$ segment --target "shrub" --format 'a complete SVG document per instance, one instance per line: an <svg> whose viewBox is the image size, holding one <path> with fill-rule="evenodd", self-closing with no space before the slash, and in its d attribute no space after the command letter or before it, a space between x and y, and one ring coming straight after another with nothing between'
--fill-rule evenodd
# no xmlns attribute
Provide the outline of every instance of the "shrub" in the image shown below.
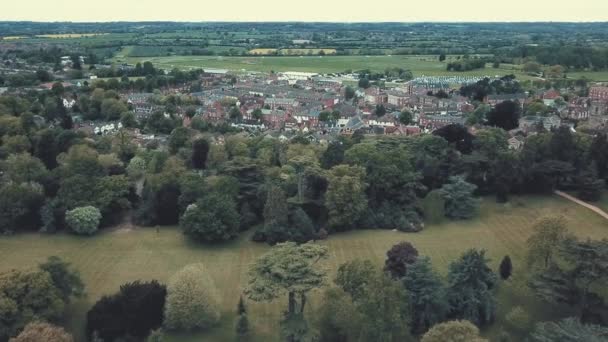
<svg viewBox="0 0 608 342"><path fill-rule="evenodd" d="M68 226L73 231L77 234L82 235L90 235L94 234L97 230L101 219L101 215L100 210L92 206L85 206L66 211L66 215L65 219Z"/></svg>
<svg viewBox="0 0 608 342"><path fill-rule="evenodd" d="M221 316L218 301L219 295L215 286L207 271L202 264L193 264L185 267L174 275L171 279L168 285L168 292L165 313L165 324L168 329L175 330L183 330L187 331L197 329L207 329L217 324Z"/></svg>
<svg viewBox="0 0 608 342"><path fill-rule="evenodd" d="M16 337L10 339L9 342L72 342L74 341L73 337L62 328L45 322L33 322L26 325L23 331Z"/></svg>
<svg viewBox="0 0 608 342"><path fill-rule="evenodd" d="M211 194L206 196L195 204L188 207L180 220L180 225L186 235L198 241L207 242L225 241L235 238L239 231L239 215L236 209L236 204L232 198L221 194Z"/></svg>

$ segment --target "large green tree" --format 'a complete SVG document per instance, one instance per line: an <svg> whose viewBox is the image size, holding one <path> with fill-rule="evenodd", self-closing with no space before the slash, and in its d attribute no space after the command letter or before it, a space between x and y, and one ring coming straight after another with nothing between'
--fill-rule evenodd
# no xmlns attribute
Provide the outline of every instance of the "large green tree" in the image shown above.
<svg viewBox="0 0 608 342"><path fill-rule="evenodd" d="M496 308L495 291L497 284L497 276L488 265L490 260L485 256L485 250L470 249L466 252L458 259L449 265L447 292L447 297L450 307L450 316L457 319L466 319L480 326L491 324L495 318Z"/></svg>
<svg viewBox="0 0 608 342"><path fill-rule="evenodd" d="M604 326L589 324L583 324L579 319L573 318L567 318L556 322L543 322L536 324L534 331L531 334L531 340L534 342L605 342L608 336L608 328Z"/></svg>
<svg viewBox="0 0 608 342"><path fill-rule="evenodd" d="M288 305L286 314L282 322L283 334L290 341L298 341L303 339L307 334L308 329L303 316L308 293L326 285L327 271L319 262L329 256L327 247L309 243L298 245L292 242L287 242L276 245L267 253L258 258L252 266L249 272L249 280L245 292L249 298L255 301L271 301L286 294L288 298Z"/></svg>
<svg viewBox="0 0 608 342"><path fill-rule="evenodd" d="M441 280L438 275L434 271L429 257L421 257L408 267L408 270L403 279L403 283L407 291L410 320L410 326L412 333L417 334L426 332L429 328L442 321L446 316L448 308L448 303L446 299L446 292Z"/></svg>
<svg viewBox="0 0 608 342"><path fill-rule="evenodd" d="M445 202L445 213L446 217L456 219L467 219L472 218L477 211L479 206L480 200L474 197L474 193L476 186L465 181L463 177L454 176L450 178L450 183L444 185L440 190Z"/></svg>
<svg viewBox="0 0 608 342"><path fill-rule="evenodd" d="M19 271L12 271L0 275L0 339L7 340L9 336L14 336L28 323L37 320L55 321L59 319L64 311L65 303L62 299L62 295L60 290L56 288L50 274L44 271L25 272Z"/></svg>
<svg viewBox="0 0 608 342"><path fill-rule="evenodd" d="M576 309L579 317L584 320L592 319L603 306L604 300L604 293L599 289L608 279L608 240L587 240L583 241L570 237L562 241L557 247L549 266L534 273L530 280L529 285L537 296L546 301L554 303L563 303L571 306Z"/></svg>
<svg viewBox="0 0 608 342"><path fill-rule="evenodd" d="M351 228L361 217L367 207L367 199L365 195L365 189L366 185L364 181L365 172L363 168L355 166L342 165L338 165L329 170L329 184L325 198L327 207L329 211L329 223L333 230L345 230Z"/></svg>
<svg viewBox="0 0 608 342"><path fill-rule="evenodd" d="M557 250L557 248L569 235L564 217L558 216L546 216L537 221L532 228L532 233L526 242L528 250L527 257L528 265L546 268L552 263L553 257Z"/></svg>

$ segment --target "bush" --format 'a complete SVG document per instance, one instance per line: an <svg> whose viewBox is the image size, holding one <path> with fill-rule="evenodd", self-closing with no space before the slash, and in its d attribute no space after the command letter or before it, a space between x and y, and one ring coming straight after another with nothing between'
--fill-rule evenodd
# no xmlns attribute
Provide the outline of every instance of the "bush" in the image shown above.
<svg viewBox="0 0 608 342"><path fill-rule="evenodd" d="M411 208L402 208L397 205L386 202L379 207L374 209L368 209L362 221L363 226L369 229L396 229L405 232L417 232L422 230L422 223L417 212Z"/></svg>
<svg viewBox="0 0 608 342"><path fill-rule="evenodd" d="M421 342L481 342L488 341L479 337L479 330L475 325L468 321L464 320L459 320L455 321L450 321L438 324L434 326L426 333L422 336Z"/></svg>
<svg viewBox="0 0 608 342"><path fill-rule="evenodd" d="M94 234L97 230L102 216L101 215L100 210L92 206L87 206L83 207L79 207L72 210L68 210L65 217L66 223L71 230L80 235L90 235Z"/></svg>
<svg viewBox="0 0 608 342"><path fill-rule="evenodd" d="M9 340L9 342L72 342L74 341L73 337L62 328L45 322L32 322L25 326L24 330L16 337Z"/></svg>
<svg viewBox="0 0 608 342"><path fill-rule="evenodd" d="M235 238L238 234L240 226L239 221L239 214L236 208L236 204L232 198L222 194L211 194L206 196L195 204L189 206L180 220L180 225L186 235L198 241L209 242L225 241Z"/></svg>
<svg viewBox="0 0 608 342"><path fill-rule="evenodd" d="M165 325L168 329L188 331L198 329L207 329L215 325L219 322L221 316L218 301L219 295L215 286L207 271L202 264L193 264L185 267L174 275L169 282L167 299L165 311Z"/></svg>

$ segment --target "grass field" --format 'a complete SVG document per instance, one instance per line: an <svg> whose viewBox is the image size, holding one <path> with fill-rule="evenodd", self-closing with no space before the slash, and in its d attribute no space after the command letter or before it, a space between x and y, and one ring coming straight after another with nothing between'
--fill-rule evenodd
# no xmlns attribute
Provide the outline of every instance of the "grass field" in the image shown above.
<svg viewBox="0 0 608 342"><path fill-rule="evenodd" d="M175 272L188 263L202 262L206 265L222 295L224 315L220 326L205 334L175 335L168 337L170 342L225 341L233 340L233 315L241 290L247 279L247 269L256 257L268 250L267 245L250 242L245 235L238 240L221 246L197 245L186 240L177 228L161 228L159 234L153 229L140 228L132 230L118 230L108 231L90 239L61 234L51 236L35 234L0 237L0 271L32 267L52 255L57 255L71 262L82 273L89 296L70 305L66 326L76 333L77 341L81 341L86 311L102 295L114 292L126 281L157 279L164 282ZM379 265L383 263L386 251L395 243L406 240L411 242L422 254L430 256L438 271L445 275L448 264L468 248L485 248L492 259L492 267L496 268L502 257L508 253L514 261L514 279L501 286L498 294L499 304L498 321L484 334L495 337L504 325L505 309L517 304L525 307L535 320L549 319L569 314L567 311L541 304L534 300L518 280L525 272L522 265L526 240L530 233L531 224L541 215L559 213L566 216L571 230L581 237L608 238L608 222L584 208L557 197L527 197L513 199L509 205L498 205L490 198L483 200L480 217L470 221L457 221L429 226L422 232L411 234L389 231L356 231L334 235L322 243L329 247L330 255L327 265L333 274L340 263L357 258L368 259ZM249 303L249 318L254 330L254 341L274 341L277 337L279 314L285 308L286 300L279 300L270 304ZM318 297L311 301L312 307L319 306Z"/></svg>
<svg viewBox="0 0 608 342"><path fill-rule="evenodd" d="M397 67L411 70L416 77L424 75L428 76L449 75L476 76L501 76L514 73L521 79L530 79L530 77L524 74L517 68L510 65L496 69L489 67L482 69L465 72L446 72L446 64L437 60L435 56L313 56L291 57L232 57L210 56L176 56L143 58L129 57L124 53L120 53L118 57L113 60L117 62L133 64L139 62L150 61L156 66L170 69L175 67L184 69L203 68L212 68L227 69L235 71L257 71L261 72L280 71L293 71L327 73L342 72L349 69L354 70L368 69L379 72L389 68Z"/></svg>
<svg viewBox="0 0 608 342"><path fill-rule="evenodd" d="M107 33L84 33L80 34L76 33L77 34L52 34L36 35L36 37L43 38L59 39L74 38L78 38L93 37L98 36L107 35Z"/></svg>

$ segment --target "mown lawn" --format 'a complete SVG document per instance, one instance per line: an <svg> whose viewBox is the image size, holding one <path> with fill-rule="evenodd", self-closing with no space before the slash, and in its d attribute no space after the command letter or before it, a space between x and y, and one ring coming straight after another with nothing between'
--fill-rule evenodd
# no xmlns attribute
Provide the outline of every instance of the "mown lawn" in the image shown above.
<svg viewBox="0 0 608 342"><path fill-rule="evenodd" d="M175 272L186 264L200 262L206 265L222 295L224 317L220 326L209 333L170 336L169 342L212 341L234 340L233 327L234 312L242 286L246 283L248 265L270 247L251 242L243 235L239 240L220 246L197 245L186 240L177 228L161 228L158 234L154 228L141 228L133 230L120 230L108 231L91 238L81 238L63 234L53 235L25 234L0 238L0 271L32 267L52 255L57 255L72 263L81 273L87 286L88 296L70 306L66 326L76 333L77 340L81 342L86 311L102 295L115 292L121 284L129 281L157 279L164 282ZM518 279L526 273L522 266L526 240L530 233L531 224L540 216L548 214L564 214L568 219L571 230L581 237L608 238L608 222L587 210L558 197L520 197L505 205L494 204L492 197L484 199L479 217L470 221L447 222L427 227L422 233L411 234L389 231L375 231L365 230L335 235L322 243L329 247L331 255L327 265L333 274L340 263L357 258L368 259L382 266L386 250L399 241L408 240L423 254L431 257L438 271L445 275L448 264L468 248L485 248L492 259L492 266L496 268L502 257L507 254L513 258L515 279L502 285L499 294L499 319L485 334L496 336L505 325L503 319L506 309L519 304L529 311L536 321L569 314L568 312L536 302ZM254 341L274 341L277 337L279 315L286 305L286 299L269 304L249 303L249 318L254 330ZM319 306L318 297L311 301L311 308Z"/></svg>

